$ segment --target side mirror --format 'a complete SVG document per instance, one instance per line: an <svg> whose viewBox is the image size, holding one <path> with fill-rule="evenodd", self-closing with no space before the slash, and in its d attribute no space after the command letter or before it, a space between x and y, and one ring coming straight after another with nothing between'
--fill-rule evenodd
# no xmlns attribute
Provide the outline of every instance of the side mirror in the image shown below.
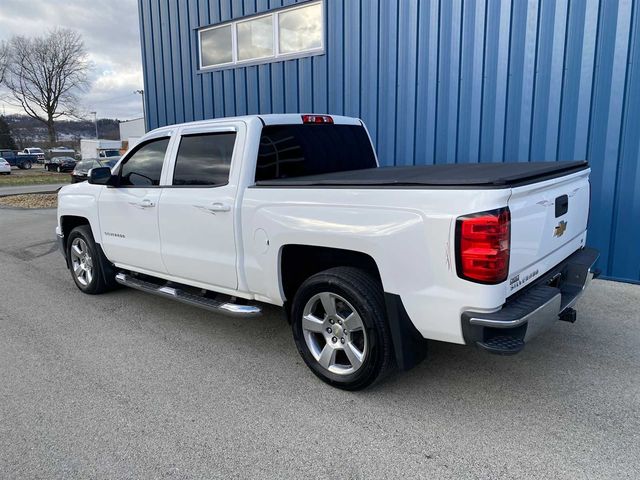
<svg viewBox="0 0 640 480"><path fill-rule="evenodd" d="M105 185L113 185L116 177L112 176L111 168L107 167L96 167L98 168L93 168L89 171L88 180L88 184Z"/></svg>

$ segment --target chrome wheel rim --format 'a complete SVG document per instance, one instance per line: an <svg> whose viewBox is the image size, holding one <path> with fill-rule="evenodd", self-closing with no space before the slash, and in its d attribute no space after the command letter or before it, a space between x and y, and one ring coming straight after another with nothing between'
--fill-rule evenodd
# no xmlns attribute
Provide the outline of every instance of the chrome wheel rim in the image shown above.
<svg viewBox="0 0 640 480"><path fill-rule="evenodd" d="M303 311L302 325L303 335L307 346L311 354L322 368L332 373L339 375L353 374L361 368L365 361L368 349L368 343L367 336L362 319L356 310L346 299L332 292L322 292L311 297L306 304Z"/></svg>
<svg viewBox="0 0 640 480"><path fill-rule="evenodd" d="M70 253L73 272L78 283L83 286L86 286L90 284L93 278L93 263L86 241L81 238L75 238L72 242Z"/></svg>

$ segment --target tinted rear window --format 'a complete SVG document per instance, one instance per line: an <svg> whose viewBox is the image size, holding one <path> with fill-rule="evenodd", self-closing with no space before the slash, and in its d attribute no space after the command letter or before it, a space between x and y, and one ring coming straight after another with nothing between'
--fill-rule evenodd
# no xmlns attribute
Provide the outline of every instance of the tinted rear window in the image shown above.
<svg viewBox="0 0 640 480"><path fill-rule="evenodd" d="M298 177L344 171L357 170L376 167L375 155L366 131L362 126L348 125L273 125L263 127L258 155L256 173L256 181Z"/></svg>
<svg viewBox="0 0 640 480"><path fill-rule="evenodd" d="M215 186L224 185L228 183L231 162L236 136L235 132L188 135L181 138L180 144L177 155L173 181L173 185L194 186Z"/></svg>

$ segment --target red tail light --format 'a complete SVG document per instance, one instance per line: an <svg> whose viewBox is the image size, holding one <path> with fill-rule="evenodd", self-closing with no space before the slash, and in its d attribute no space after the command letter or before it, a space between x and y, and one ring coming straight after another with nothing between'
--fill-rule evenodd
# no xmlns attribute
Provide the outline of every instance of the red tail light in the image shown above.
<svg viewBox="0 0 640 480"><path fill-rule="evenodd" d="M333 124L333 117L326 115L302 115L302 119L303 123L308 124L308 123L315 124Z"/></svg>
<svg viewBox="0 0 640 480"><path fill-rule="evenodd" d="M456 264L459 277L475 282L487 284L497 284L506 280L508 275L510 248L510 212L508 208L495 210L459 217L456 224Z"/></svg>

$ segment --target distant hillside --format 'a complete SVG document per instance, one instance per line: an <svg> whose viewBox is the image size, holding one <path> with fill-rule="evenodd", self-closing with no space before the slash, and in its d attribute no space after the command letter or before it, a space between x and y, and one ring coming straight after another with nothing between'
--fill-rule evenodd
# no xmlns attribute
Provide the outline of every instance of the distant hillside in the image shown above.
<svg viewBox="0 0 640 480"><path fill-rule="evenodd" d="M47 130L45 125L25 115L6 115L5 117L17 146L22 149L31 146L50 147L48 140ZM56 124L58 139L57 145L62 145L77 149L81 138L95 138L95 125L93 121L83 120L58 120ZM119 119L98 119L98 134L100 139L119 139Z"/></svg>

